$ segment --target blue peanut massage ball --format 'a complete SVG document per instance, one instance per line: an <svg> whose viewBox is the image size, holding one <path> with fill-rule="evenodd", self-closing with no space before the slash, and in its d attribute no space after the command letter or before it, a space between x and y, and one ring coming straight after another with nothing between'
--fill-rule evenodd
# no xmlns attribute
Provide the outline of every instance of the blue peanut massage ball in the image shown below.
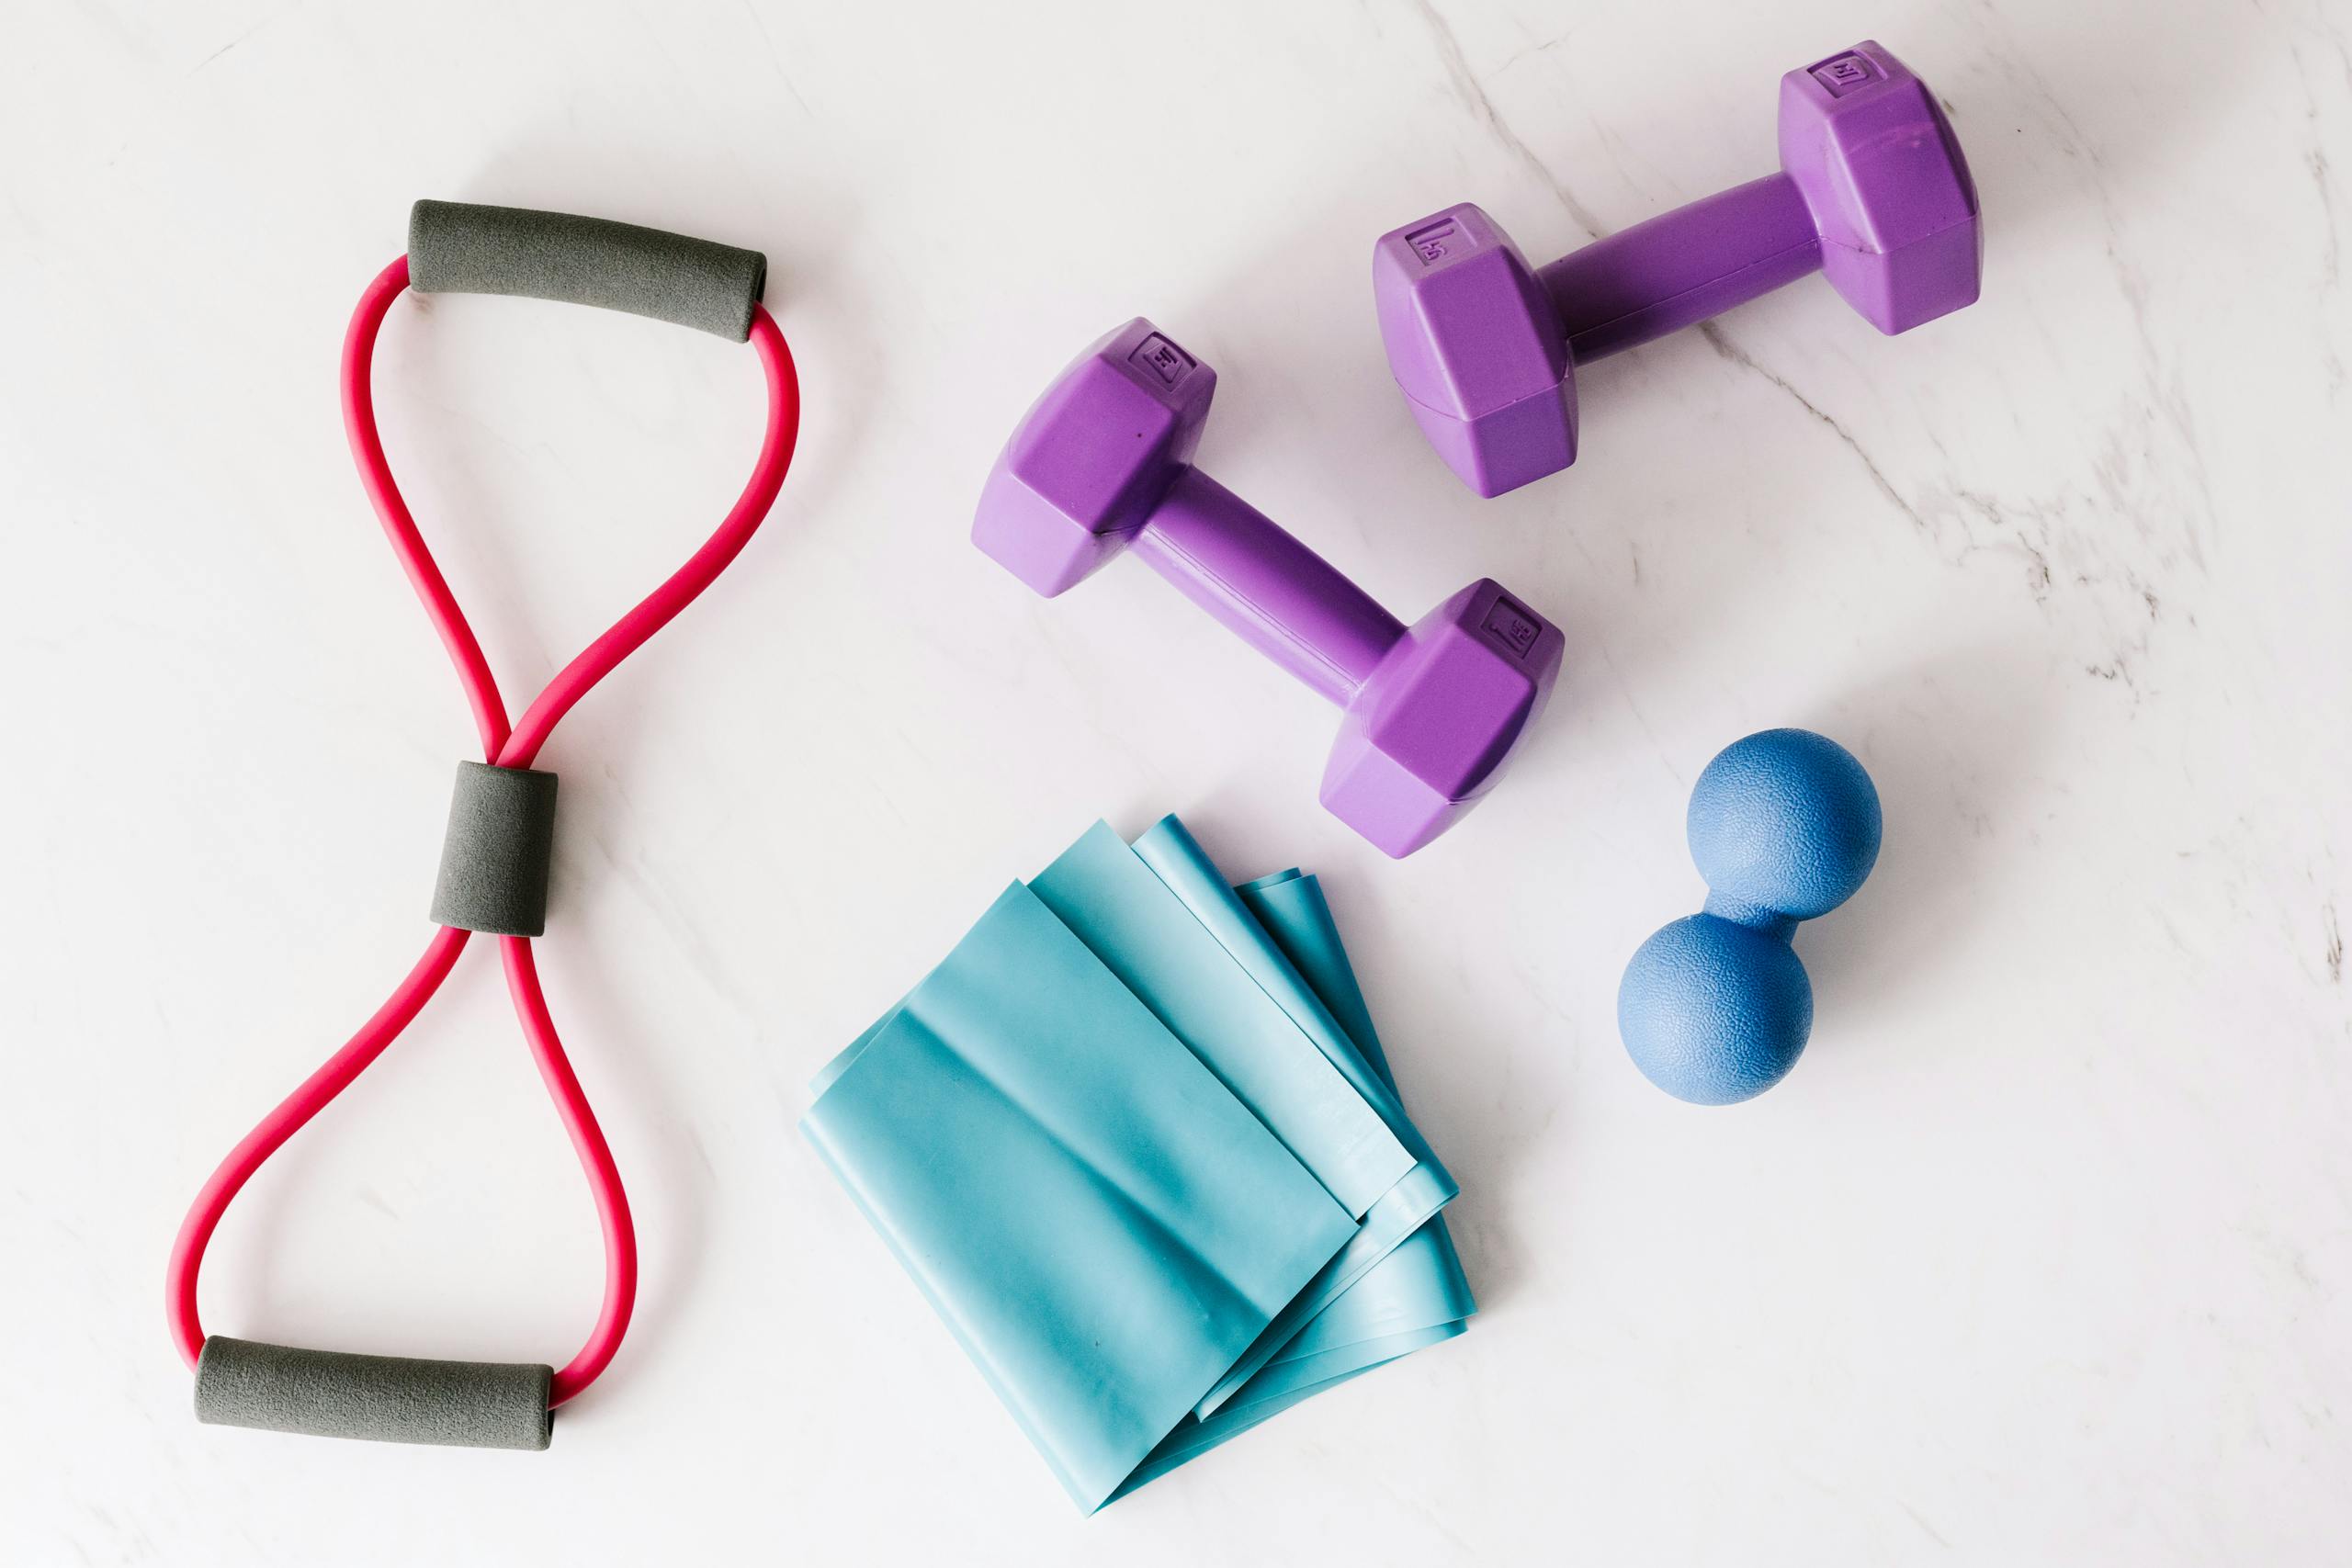
<svg viewBox="0 0 2352 1568"><path fill-rule="evenodd" d="M1637 1067L1658 1088L1688 1103L1728 1105L1758 1096L1785 1077L1804 1047L1812 1022L1811 984L1790 942L1798 922L1832 910L1858 890L1876 863L1883 818L1876 790L1862 765L1839 745L1812 731L1782 728L1748 736L1723 750L1705 768L1693 789L1686 822L1689 850L1710 891L1702 912L1672 922L1647 940L1629 963L1617 998L1620 1032Z"/></svg>

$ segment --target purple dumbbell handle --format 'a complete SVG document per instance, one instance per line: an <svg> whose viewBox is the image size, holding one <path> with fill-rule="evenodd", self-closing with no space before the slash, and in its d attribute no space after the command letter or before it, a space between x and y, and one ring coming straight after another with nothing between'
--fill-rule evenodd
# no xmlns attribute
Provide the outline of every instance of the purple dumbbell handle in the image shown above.
<svg viewBox="0 0 2352 1568"><path fill-rule="evenodd" d="M1242 499L1189 465L1178 475L1127 547L1224 626L1335 704L1345 706L1406 631L1402 624L1326 561Z"/></svg>
<svg viewBox="0 0 2352 1568"><path fill-rule="evenodd" d="M1641 345L1721 313L1816 270L1821 265L1820 241L1814 218L1797 182L1784 173L1760 178L1656 217L1581 248L1537 270L1565 329L1573 360L1581 363Z"/></svg>

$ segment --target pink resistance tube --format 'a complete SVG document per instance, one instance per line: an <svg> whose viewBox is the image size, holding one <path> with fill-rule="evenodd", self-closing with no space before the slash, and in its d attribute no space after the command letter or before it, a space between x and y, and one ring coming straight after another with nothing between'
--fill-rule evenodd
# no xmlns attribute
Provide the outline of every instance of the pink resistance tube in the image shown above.
<svg viewBox="0 0 2352 1568"><path fill-rule="evenodd" d="M801 413L798 383L789 346L767 310L754 304L749 336L762 365L770 401L767 426L756 465L744 490L717 530L686 562L560 671L511 728L503 702L474 634L428 550L390 470L376 424L369 374L376 338L391 304L410 285L404 255L385 267L364 293L346 334L340 371L345 429L368 496L458 674L474 715L486 760L498 767L528 768L558 722L580 698L703 592L741 550L769 511L791 464ZM412 1021L446 979L471 932L440 926L406 977L354 1036L246 1134L208 1179L179 1229L169 1264L165 1310L182 1358L193 1368L205 1343L198 1308L198 1279L204 1251L228 1205L263 1163L364 1072ZM558 1406L584 1390L610 1362L626 1331L634 1303L637 1271L635 1235L623 1184L599 1125L561 1045L537 976L529 938L497 937L511 998L525 1036L588 1179L602 1226L606 1258L605 1294L597 1320L582 1347L552 1378L548 1404Z"/></svg>

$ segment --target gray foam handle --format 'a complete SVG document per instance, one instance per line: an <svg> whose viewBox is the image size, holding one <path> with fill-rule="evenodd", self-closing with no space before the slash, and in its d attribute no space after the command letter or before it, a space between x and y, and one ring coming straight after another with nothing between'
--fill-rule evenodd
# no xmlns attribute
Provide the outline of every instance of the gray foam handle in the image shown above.
<svg viewBox="0 0 2352 1568"><path fill-rule="evenodd" d="M765 282L764 254L653 229L572 215L483 205L418 200L412 209L407 250L411 287L425 292L464 292L535 297L627 311L744 341Z"/></svg>
<svg viewBox="0 0 2352 1568"><path fill-rule="evenodd" d="M435 923L485 933L535 937L544 933L558 779L552 773L459 762L430 913Z"/></svg>
<svg viewBox="0 0 2352 1568"><path fill-rule="evenodd" d="M435 1360L301 1349L215 1336L206 1338L198 1365L194 1404L199 1422L319 1436L433 1445L539 1450L548 1447L552 1421L548 1398L553 1371L546 1365Z"/></svg>

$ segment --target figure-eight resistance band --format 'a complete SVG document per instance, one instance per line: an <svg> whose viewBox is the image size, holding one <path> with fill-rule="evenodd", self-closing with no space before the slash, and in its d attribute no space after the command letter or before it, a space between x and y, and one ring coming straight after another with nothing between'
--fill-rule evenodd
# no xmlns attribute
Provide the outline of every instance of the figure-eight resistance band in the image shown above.
<svg viewBox="0 0 2352 1568"><path fill-rule="evenodd" d="M419 962L359 1031L241 1140L206 1182L180 1229L170 1260L166 1306L176 1348L195 1371L198 1420L321 1435L467 1446L545 1449L553 1408L585 1390L612 1360L630 1319L637 1280L634 1231L619 1173L556 1032L535 965L530 939L543 932L557 776L530 767L556 725L578 700L695 598L737 555L768 513L791 463L801 410L794 361L783 334L760 301L767 265L761 254L629 225L523 209L422 201L412 211L408 253L383 269L363 295L345 335L341 375L345 429L367 492L465 688L486 760L460 764L431 914L438 927ZM477 639L429 552L390 471L374 417L369 371L378 333L394 299L406 289L533 296L625 310L750 342L761 361L768 395L768 423L752 476L718 529L683 566L562 668L513 726ZM606 1275L601 1310L585 1343L563 1367L368 1356L279 1347L204 1333L198 1312L198 1277L204 1251L227 1207L259 1167L376 1060L435 995L474 931L497 934L506 982L522 1030L589 1181L603 1229Z"/></svg>

